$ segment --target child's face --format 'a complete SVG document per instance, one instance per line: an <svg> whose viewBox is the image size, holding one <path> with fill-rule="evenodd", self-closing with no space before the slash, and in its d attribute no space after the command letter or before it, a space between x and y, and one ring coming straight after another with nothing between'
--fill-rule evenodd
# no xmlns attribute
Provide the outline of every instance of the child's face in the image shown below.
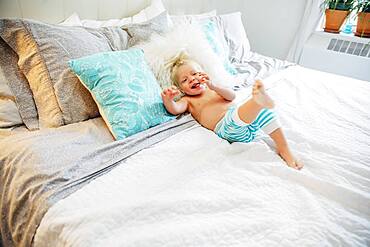
<svg viewBox="0 0 370 247"><path fill-rule="evenodd" d="M201 71L197 71L192 65L188 64L183 64L185 65L180 66L177 71L176 78L182 92L188 95L198 95L205 91L205 87L203 83L200 82L198 74Z"/></svg>

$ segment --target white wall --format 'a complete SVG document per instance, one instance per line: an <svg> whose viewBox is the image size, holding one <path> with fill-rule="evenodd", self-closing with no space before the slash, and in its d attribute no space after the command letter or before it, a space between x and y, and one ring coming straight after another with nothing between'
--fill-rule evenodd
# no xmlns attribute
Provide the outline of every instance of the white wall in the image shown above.
<svg viewBox="0 0 370 247"><path fill-rule="evenodd" d="M244 24L253 50L262 54L283 59L285 59L300 22L306 0L162 0L171 13L175 14L194 13L199 13L215 9L220 13L227 13L235 11L242 11ZM67 17L75 11L79 13L82 18L97 18L102 19L123 17L134 14L149 4L151 0L0 0L0 17L20 17L36 19L55 23L62 20Z"/></svg>
<svg viewBox="0 0 370 247"><path fill-rule="evenodd" d="M304 8L307 0L244 0L243 19L245 26L252 48L259 53L283 59L285 59L298 29L304 12Z"/></svg>
<svg viewBox="0 0 370 247"><path fill-rule="evenodd" d="M307 0L196 0L192 1L180 0L162 0L171 13L181 14L186 13L192 13L192 7L196 1L199 6L197 10L208 11L216 8L220 14L236 11L240 11L243 15L243 20L252 49L257 52L262 54L279 58L285 59L286 57L303 15L305 5ZM181 11L177 8L181 5Z"/></svg>

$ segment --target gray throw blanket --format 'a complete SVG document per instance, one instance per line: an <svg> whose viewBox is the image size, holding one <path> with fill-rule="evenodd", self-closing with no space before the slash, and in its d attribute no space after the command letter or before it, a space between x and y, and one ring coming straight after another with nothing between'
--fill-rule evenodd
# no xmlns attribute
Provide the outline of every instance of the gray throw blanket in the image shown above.
<svg viewBox="0 0 370 247"><path fill-rule="evenodd" d="M124 164L127 158L143 149L155 144L175 134L196 124L194 120L189 114L181 118L173 120L122 140L99 146L84 145L84 140L80 138L76 132L70 133L54 131L34 132L14 136L0 140L0 189L1 231L2 245L7 246L31 246L36 231L44 215L51 206L80 188L87 183L111 170L116 166Z"/></svg>

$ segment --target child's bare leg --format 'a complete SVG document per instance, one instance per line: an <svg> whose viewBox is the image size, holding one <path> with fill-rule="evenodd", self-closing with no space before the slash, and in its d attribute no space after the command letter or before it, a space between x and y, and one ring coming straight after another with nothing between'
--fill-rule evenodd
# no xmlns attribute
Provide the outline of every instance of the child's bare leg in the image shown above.
<svg viewBox="0 0 370 247"><path fill-rule="evenodd" d="M254 85L253 87L252 94L253 97L245 103L238 108L238 114L241 120L246 123L251 123L255 120L259 113L263 108L273 108L274 104L272 100L265 91L263 83L261 81L257 80Z"/></svg>
<svg viewBox="0 0 370 247"><path fill-rule="evenodd" d="M287 142L281 128L279 128L268 135L272 138L276 145L277 151L278 153L287 164L289 166L295 169L296 169L300 170L303 166L303 164L296 160L294 156L292 154L290 150Z"/></svg>
<svg viewBox="0 0 370 247"><path fill-rule="evenodd" d="M238 108L238 114L240 119L244 122L248 124L253 122L256 118L262 109L266 108L270 108L270 109L274 107L274 102L265 91L263 83L258 80L254 84L252 93L253 97L245 103ZM300 169L304 166L294 158L290 150L281 128L279 128L269 134L275 143L278 153L287 164L289 166L296 169Z"/></svg>

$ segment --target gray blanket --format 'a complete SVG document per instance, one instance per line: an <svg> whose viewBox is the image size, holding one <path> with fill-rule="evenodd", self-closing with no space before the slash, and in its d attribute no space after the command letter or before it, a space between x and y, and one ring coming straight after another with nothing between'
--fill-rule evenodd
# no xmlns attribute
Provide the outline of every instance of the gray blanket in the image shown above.
<svg viewBox="0 0 370 247"><path fill-rule="evenodd" d="M105 145L90 145L84 138L80 138L77 132L63 132L53 131L33 132L17 135L0 140L0 199L1 221L1 238L4 246L31 246L33 238L43 216L51 206L59 200L69 195L97 177L112 170L116 166L124 164L126 159L132 155L173 135L196 124L191 115L183 117L152 128L120 141L112 142Z"/></svg>

